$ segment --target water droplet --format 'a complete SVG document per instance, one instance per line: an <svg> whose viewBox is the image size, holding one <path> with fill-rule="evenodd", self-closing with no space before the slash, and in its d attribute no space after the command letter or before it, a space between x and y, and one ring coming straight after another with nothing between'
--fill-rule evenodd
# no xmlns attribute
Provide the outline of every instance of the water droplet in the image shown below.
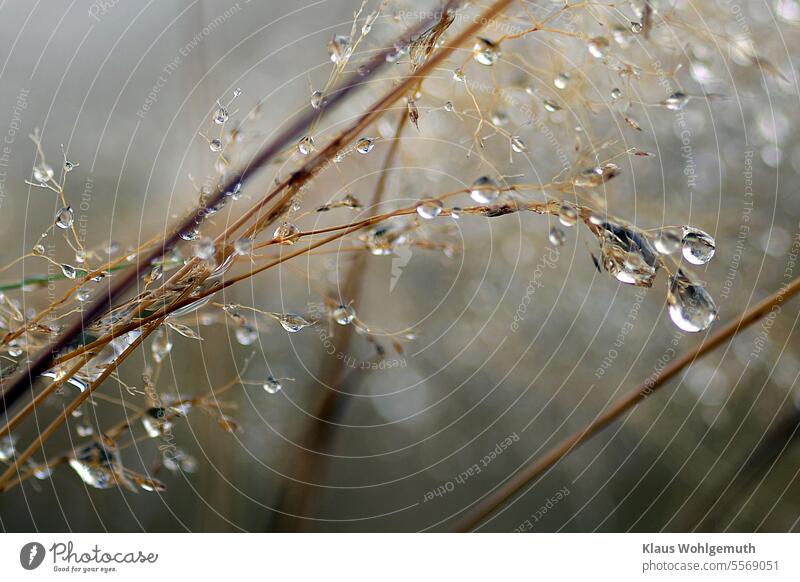
<svg viewBox="0 0 800 582"><path fill-rule="evenodd" d="M273 238L283 244L290 245L295 243L299 239L301 232L298 226L289 222L284 222L276 228L273 234Z"/></svg>
<svg viewBox="0 0 800 582"><path fill-rule="evenodd" d="M433 199L421 201L416 208L416 211L419 216L424 219L433 219L439 216L443 209L443 205L441 201Z"/></svg>
<svg viewBox="0 0 800 582"><path fill-rule="evenodd" d="M76 168L78 164L75 163L68 160L65 160L63 165L64 173L68 173L75 169Z"/></svg>
<svg viewBox="0 0 800 582"><path fill-rule="evenodd" d="M589 42L587 46L589 52L593 57L597 59L601 59L605 57L609 44L608 40L604 37L593 37Z"/></svg>
<svg viewBox="0 0 800 582"><path fill-rule="evenodd" d="M565 245L566 240L566 236L565 232L561 229L557 227L552 227L549 232L548 237L549 240L552 245L557 247Z"/></svg>
<svg viewBox="0 0 800 582"><path fill-rule="evenodd" d="M378 256L386 256L392 254L395 248L407 242L407 236L404 230L398 227L390 225L379 225L370 230L364 235L360 239L364 241L371 254Z"/></svg>
<svg viewBox="0 0 800 582"><path fill-rule="evenodd" d="M12 340L8 345L7 351L8 355L15 358L21 356L24 352L24 351L20 344L18 340Z"/></svg>
<svg viewBox="0 0 800 582"><path fill-rule="evenodd" d="M187 241L193 241L199 238L199 231L195 228L189 228L189 229L182 231L179 235L182 240Z"/></svg>
<svg viewBox="0 0 800 582"><path fill-rule="evenodd" d="M543 99L543 105L546 111L553 113L561 110L561 107L554 101L547 99Z"/></svg>
<svg viewBox="0 0 800 582"><path fill-rule="evenodd" d="M252 252L253 244L253 240L249 238L239 238L234 243L234 250L236 254L241 255L248 255Z"/></svg>
<svg viewBox="0 0 800 582"><path fill-rule="evenodd" d="M707 233L695 227L683 226L682 251L683 257L689 262L696 265L701 265L705 264L711 260L715 253L715 241L713 237Z"/></svg>
<svg viewBox="0 0 800 582"><path fill-rule="evenodd" d="M151 353L156 363L162 363L164 360L172 350L173 344L169 335L164 328L159 328L154 334L153 341L151 345Z"/></svg>
<svg viewBox="0 0 800 582"><path fill-rule="evenodd" d="M509 117L505 110L501 109L494 109L490 115L490 119L493 125L500 127L507 125L509 121Z"/></svg>
<svg viewBox="0 0 800 582"><path fill-rule="evenodd" d="M454 109L454 105L452 101L447 101L444 105L444 109L449 112L453 112L455 108Z"/></svg>
<svg viewBox="0 0 800 582"><path fill-rule="evenodd" d="M0 438L0 461L6 462L14 456L16 451L15 446L15 435L10 434Z"/></svg>
<svg viewBox="0 0 800 582"><path fill-rule="evenodd" d="M63 275L69 279L75 279L77 275L76 269L70 265L66 264L62 264L60 265Z"/></svg>
<svg viewBox="0 0 800 582"><path fill-rule="evenodd" d="M568 202L562 202L558 212L559 221L563 226L570 227L576 225L578 218L578 212L574 205Z"/></svg>
<svg viewBox="0 0 800 582"><path fill-rule="evenodd" d="M611 92L611 97L614 101L619 100L622 96L622 91L618 88L613 88Z"/></svg>
<svg viewBox="0 0 800 582"><path fill-rule="evenodd" d="M265 381L263 385L263 389L269 394L276 394L282 390L282 385L280 381L272 376L268 376Z"/></svg>
<svg viewBox="0 0 800 582"><path fill-rule="evenodd" d="M717 308L711 296L703 286L692 282L681 269L677 274L670 278L667 298L669 315L674 323L682 330L688 332L699 332L708 328L716 318Z"/></svg>
<svg viewBox="0 0 800 582"><path fill-rule="evenodd" d="M654 246L659 253L666 255L672 254L680 250L682 246L683 231L679 229L668 227L660 230L654 242Z"/></svg>
<svg viewBox="0 0 800 582"><path fill-rule="evenodd" d="M40 243L36 244L32 249L33 254L40 256L45 254L45 246Z"/></svg>
<svg viewBox="0 0 800 582"><path fill-rule="evenodd" d="M790 24L800 24L800 1L796 0L777 0L775 4L775 9L776 13L781 19Z"/></svg>
<svg viewBox="0 0 800 582"><path fill-rule="evenodd" d="M233 92L232 94L234 99L240 97L242 94L242 89L237 87Z"/></svg>
<svg viewBox="0 0 800 582"><path fill-rule="evenodd" d="M599 226L600 230L599 236L601 247L601 252L605 269L620 282L640 286L651 287L659 265L655 249L643 233L631 226L609 222L604 222Z"/></svg>
<svg viewBox="0 0 800 582"><path fill-rule="evenodd" d="M172 472L194 473L197 469L197 462L195 458L179 448L168 448L164 450L163 460L163 464L166 469Z"/></svg>
<svg viewBox="0 0 800 582"><path fill-rule="evenodd" d="M209 141L209 147L211 151L217 153L221 152L223 148L220 140L215 138Z"/></svg>
<svg viewBox="0 0 800 582"><path fill-rule="evenodd" d="M371 152L374 147L374 138L362 137L356 144L356 151L361 154L365 155Z"/></svg>
<svg viewBox="0 0 800 582"><path fill-rule="evenodd" d="M672 111L679 111L683 109L689 101L689 97L685 94L681 92L675 92L662 102L663 106Z"/></svg>
<svg viewBox="0 0 800 582"><path fill-rule="evenodd" d="M287 332L296 333L300 331L304 328L313 324L298 314L291 313L287 313L279 316L278 320L281 325Z"/></svg>
<svg viewBox="0 0 800 582"><path fill-rule="evenodd" d="M345 35L336 35L328 42L328 50L332 63L338 63L349 58L352 51L350 36Z"/></svg>
<svg viewBox="0 0 800 582"><path fill-rule="evenodd" d="M313 138L309 136L304 136L299 142L297 147L300 154L306 156L314 151L314 142Z"/></svg>
<svg viewBox="0 0 800 582"><path fill-rule="evenodd" d="M55 224L57 227L65 230L70 228L73 224L74 220L74 214L73 209L69 206L62 208L57 212L55 219Z"/></svg>
<svg viewBox="0 0 800 582"><path fill-rule="evenodd" d="M485 66L491 66L495 64L500 57L501 54L498 45L485 38L479 37L476 42L473 48L473 58L479 63Z"/></svg>
<svg viewBox="0 0 800 582"><path fill-rule="evenodd" d="M213 240L209 237L203 237L196 242L193 247L194 256L201 260L209 260L213 258L215 254L215 245Z"/></svg>
<svg viewBox="0 0 800 582"><path fill-rule="evenodd" d="M213 119L214 123L218 125L222 125L228 120L229 116L228 110L221 106L219 106L214 114Z"/></svg>
<svg viewBox="0 0 800 582"><path fill-rule="evenodd" d="M630 29L633 34L638 34L642 32L643 28L643 24L639 22L632 21L630 24Z"/></svg>
<svg viewBox="0 0 800 582"><path fill-rule="evenodd" d="M570 78L568 74L564 73L560 73L554 78L553 83L556 88L563 90L567 88L570 82Z"/></svg>
<svg viewBox="0 0 800 582"><path fill-rule="evenodd" d="M313 92L311 96L310 101L311 106L315 109L319 109L325 105L327 101L322 92L317 90Z"/></svg>
<svg viewBox="0 0 800 582"><path fill-rule="evenodd" d="M46 184L53 178L54 174L52 167L45 163L41 163L33 168L33 177L35 181L41 184Z"/></svg>
<svg viewBox="0 0 800 582"><path fill-rule="evenodd" d="M81 286L76 290L75 295L75 299L80 302L85 302L89 300L91 296L91 290L85 286Z"/></svg>
<svg viewBox="0 0 800 582"><path fill-rule="evenodd" d="M500 193L500 188L495 180L487 176L484 176L479 178L471 185L470 196L475 202L482 204L487 204L492 202L497 199Z"/></svg>
<svg viewBox="0 0 800 582"><path fill-rule="evenodd" d="M460 82L464 82L465 78L465 74L462 68L459 68L454 70L453 77L455 81Z"/></svg>
<svg viewBox="0 0 800 582"><path fill-rule="evenodd" d="M169 435L173 427L173 423L168 418L168 410L162 407L152 407L147 410L142 418L142 424L146 432L150 438L158 438L162 436Z"/></svg>
<svg viewBox="0 0 800 582"><path fill-rule="evenodd" d="M355 312L351 305L339 305L333 310L332 315L337 324L344 326L350 324L355 318Z"/></svg>
<svg viewBox="0 0 800 582"><path fill-rule="evenodd" d="M527 151L527 146L523 140L518 136L512 136L511 141L511 147L514 152L519 153L523 153Z"/></svg>
<svg viewBox="0 0 800 582"><path fill-rule="evenodd" d="M573 184L577 186L590 188L598 186L619 175L621 172L620 168L614 163L607 163L600 166L593 167L583 171L573 179Z"/></svg>
<svg viewBox="0 0 800 582"><path fill-rule="evenodd" d="M254 344L258 340L259 336L257 329L251 325L248 324L237 327L235 334L237 341L240 345L247 346Z"/></svg>

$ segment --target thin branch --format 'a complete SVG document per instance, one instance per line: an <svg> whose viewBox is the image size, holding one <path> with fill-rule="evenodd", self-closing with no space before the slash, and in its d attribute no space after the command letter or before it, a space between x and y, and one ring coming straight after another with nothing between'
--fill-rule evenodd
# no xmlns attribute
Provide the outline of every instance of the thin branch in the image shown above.
<svg viewBox="0 0 800 582"><path fill-rule="evenodd" d="M556 464L654 392L699 358L710 352L765 316L774 308L800 292L800 276L787 284L733 321L712 334L695 349L678 358L662 371L649 377L637 388L600 415L582 430L577 432L541 457L531 465L518 473L503 485L477 503L457 524L455 531L470 531L479 527L481 523L513 498L526 486L534 482Z"/></svg>

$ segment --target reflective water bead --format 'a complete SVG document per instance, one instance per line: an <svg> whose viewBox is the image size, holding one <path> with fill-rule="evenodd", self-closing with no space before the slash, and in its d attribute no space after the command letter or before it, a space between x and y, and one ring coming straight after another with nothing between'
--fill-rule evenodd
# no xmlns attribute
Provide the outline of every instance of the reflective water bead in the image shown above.
<svg viewBox="0 0 800 582"><path fill-rule="evenodd" d="M356 144L356 151L361 154L365 155L371 152L374 147L374 139L365 137L360 139Z"/></svg>
<svg viewBox="0 0 800 582"><path fill-rule="evenodd" d="M546 111L553 113L561 110L561 107L554 101L547 99L543 99L543 105Z"/></svg>
<svg viewBox="0 0 800 582"><path fill-rule="evenodd" d="M320 109L324 105L326 101L322 92L317 90L312 93L310 101L311 106L315 109Z"/></svg>
<svg viewBox="0 0 800 582"><path fill-rule="evenodd" d="M527 146L523 140L518 136L511 136L511 147L514 152L519 153L523 153L527 151Z"/></svg>
<svg viewBox="0 0 800 582"><path fill-rule="evenodd" d="M675 92L662 102L663 106L672 111L679 111L683 109L689 101L689 97L685 93L679 92Z"/></svg>
<svg viewBox="0 0 800 582"><path fill-rule="evenodd" d="M229 118L229 114L227 110L223 107L219 106L214 114L213 120L215 124L220 125L224 124Z"/></svg>
<svg viewBox="0 0 800 582"><path fill-rule="evenodd" d="M416 211L419 216L424 219L433 219L439 216L443 209L443 205L441 201L433 199L431 199L420 202L416 208Z"/></svg>
<svg viewBox="0 0 800 582"><path fill-rule="evenodd" d="M309 136L304 136L298 143L297 147L300 154L306 156L314 151L314 142L313 138Z"/></svg>
<svg viewBox="0 0 800 582"><path fill-rule="evenodd" d="M304 328L313 324L297 314L291 313L287 313L279 316L279 322L286 331L292 333L296 333L300 331Z"/></svg>
<svg viewBox="0 0 800 582"><path fill-rule="evenodd" d="M76 269L70 265L66 264L60 264L61 270L64 276L69 279L75 279L77 275Z"/></svg>
<svg viewBox="0 0 800 582"><path fill-rule="evenodd" d="M631 21L630 25L630 29L633 34L639 34L643 29L643 24L640 22Z"/></svg>
<svg viewBox="0 0 800 582"><path fill-rule="evenodd" d="M76 290L75 295L76 300L80 302L84 302L88 301L91 296L91 290L85 286L81 286Z"/></svg>
<svg viewBox="0 0 800 582"><path fill-rule="evenodd" d="M259 336L257 329L254 327L248 324L237 327L235 334L237 341L240 345L247 346L251 345L256 342Z"/></svg>
<svg viewBox="0 0 800 582"><path fill-rule="evenodd" d="M651 287L659 266L658 258L655 249L646 236L634 227L609 221L601 223L599 235L604 268L619 281L623 283L646 287Z"/></svg>
<svg viewBox="0 0 800 582"><path fill-rule="evenodd" d="M217 153L221 152L223 148L222 145L221 141L216 138L209 141L209 147L211 151Z"/></svg>
<svg viewBox="0 0 800 582"><path fill-rule="evenodd" d="M215 253L215 245L213 240L209 237L203 237L196 242L193 247L194 256L202 260L208 260L213 258Z"/></svg>
<svg viewBox="0 0 800 582"><path fill-rule="evenodd" d="M54 174L52 167L45 163L43 163L38 165L33 168L33 179L41 184L46 184L53 178Z"/></svg>
<svg viewBox="0 0 800 582"><path fill-rule="evenodd" d="M559 222L566 227L570 227L576 224L578 219L578 212L574 205L567 202L563 202L560 207L558 213Z"/></svg>
<svg viewBox="0 0 800 582"><path fill-rule="evenodd" d="M453 101L447 101L443 106L445 110L449 112L453 112L454 110L454 104L451 102Z"/></svg>
<svg viewBox="0 0 800 582"><path fill-rule="evenodd" d="M330 58L333 63L338 63L344 59L349 58L350 54L352 50L350 37L345 35L336 35L328 42L328 50Z"/></svg>
<svg viewBox="0 0 800 582"><path fill-rule="evenodd" d="M570 78L568 74L564 73L560 73L554 78L553 83L556 88L563 90L567 88L570 82Z"/></svg>
<svg viewBox="0 0 800 582"><path fill-rule="evenodd" d="M593 37L589 42L587 46L589 52L593 57L597 59L601 59L606 56L606 53L609 46L608 40L604 37Z"/></svg>
<svg viewBox="0 0 800 582"><path fill-rule="evenodd" d="M703 285L692 282L680 269L677 274L670 278L667 299L669 315L672 320L681 330L693 333L703 331L711 325L717 316L717 308L712 298Z"/></svg>
<svg viewBox="0 0 800 582"><path fill-rule="evenodd" d="M73 209L69 206L62 208L57 212L55 219L55 224L57 227L65 230L70 228L73 224L74 220L74 214Z"/></svg>
<svg viewBox="0 0 800 582"><path fill-rule="evenodd" d="M508 114L504 110L500 109L496 109L491 112L490 118L492 123L496 126L503 126L507 124L509 120Z"/></svg>
<svg viewBox="0 0 800 582"><path fill-rule="evenodd" d="M549 232L548 237L550 243L554 246L560 247L564 245L566 241L566 236L565 232L561 229L557 227L552 227Z"/></svg>
<svg viewBox="0 0 800 582"><path fill-rule="evenodd" d="M622 91L618 88L613 88L611 92L611 98L616 101L622 97Z"/></svg>
<svg viewBox="0 0 800 582"><path fill-rule="evenodd" d="M45 251L45 246L40 243L36 244L32 249L33 254L41 256L42 255L44 255Z"/></svg>
<svg viewBox="0 0 800 582"><path fill-rule="evenodd" d="M487 204L492 202L497 199L500 193L500 188L497 182L489 176L484 176L477 179L472 185L470 191L470 197L476 202L482 204Z"/></svg>
<svg viewBox="0 0 800 582"><path fill-rule="evenodd" d="M681 230L676 228L667 227L660 230L654 242L655 247L658 252L665 255L673 254L681 249L683 234Z"/></svg>
<svg viewBox="0 0 800 582"><path fill-rule="evenodd" d="M276 394L282 390L282 386L280 381L272 376L268 376L263 384L263 388L267 393L272 394Z"/></svg>
<svg viewBox="0 0 800 582"><path fill-rule="evenodd" d="M239 255L247 255L252 252L253 244L253 240L249 238L239 238L234 243L234 251Z"/></svg>
<svg viewBox="0 0 800 582"><path fill-rule="evenodd" d="M169 335L164 328L160 328L155 332L153 341L151 345L151 353L156 363L162 363L164 360L172 350L173 344Z"/></svg>
<svg viewBox="0 0 800 582"><path fill-rule="evenodd" d="M355 318L355 312L352 306L346 305L340 305L333 310L332 315L337 324L344 326L350 324Z"/></svg>
<svg viewBox="0 0 800 582"><path fill-rule="evenodd" d="M479 37L476 42L473 48L473 56L475 61L485 66L491 66L495 64L500 57L501 54L498 45L486 38Z"/></svg>
<svg viewBox="0 0 800 582"><path fill-rule="evenodd" d="M682 251L683 257L689 262L696 265L702 265L710 261L714 257L716 247L714 238L707 233L695 227L683 226Z"/></svg>
<svg viewBox="0 0 800 582"><path fill-rule="evenodd" d="M273 238L283 244L290 245L297 241L301 232L299 228L295 224L288 222L284 222L276 228L273 234Z"/></svg>

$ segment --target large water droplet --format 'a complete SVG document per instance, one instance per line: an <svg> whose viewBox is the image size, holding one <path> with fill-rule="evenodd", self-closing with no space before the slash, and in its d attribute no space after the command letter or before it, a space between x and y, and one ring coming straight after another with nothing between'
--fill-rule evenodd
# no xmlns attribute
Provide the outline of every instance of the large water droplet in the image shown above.
<svg viewBox="0 0 800 582"><path fill-rule="evenodd" d="M710 261L713 257L715 253L715 241L713 237L707 233L694 227L684 226L683 228L682 251L683 257L689 262L696 265L702 265Z"/></svg>
<svg viewBox="0 0 800 582"><path fill-rule="evenodd" d="M55 218L55 224L57 227L65 230L70 228L73 224L74 220L74 214L73 210L70 206L66 206L58 211Z"/></svg>
<svg viewBox="0 0 800 582"><path fill-rule="evenodd" d="M172 349L173 344L169 335L164 328L159 328L154 334L154 338L151 347L152 356L156 363L160 363L164 361Z"/></svg>
<svg viewBox="0 0 800 582"><path fill-rule="evenodd" d="M640 286L651 287L659 265L655 249L643 233L631 226L609 222L603 222L600 226L600 234L601 252L605 269L620 282Z"/></svg>
<svg viewBox="0 0 800 582"><path fill-rule="evenodd" d="M487 176L484 176L477 179L472 185L470 191L470 197L476 202L482 204L487 204L492 202L498 198L501 189L495 180Z"/></svg>
<svg viewBox="0 0 800 582"><path fill-rule="evenodd" d="M282 222L276 229L273 234L273 238L283 244L290 245L295 243L300 236L301 232L298 226L289 222Z"/></svg>
<svg viewBox="0 0 800 582"><path fill-rule="evenodd" d="M356 151L361 154L365 155L371 152L374 147L374 138L362 137L356 144Z"/></svg>
<svg viewBox="0 0 800 582"><path fill-rule="evenodd" d="M605 56L609 46L609 41L604 37L593 37L589 42L587 46L589 52L593 57L597 59L601 59Z"/></svg>
<svg viewBox="0 0 800 582"><path fill-rule="evenodd" d="M355 318L355 312L351 305L339 305L333 310L332 315L337 324L342 325L347 325L351 323Z"/></svg>
<svg viewBox="0 0 800 582"><path fill-rule="evenodd" d="M677 274L670 278L667 298L669 314L673 322L682 330L688 332L699 332L708 328L716 318L717 308L712 298L705 288L701 285L690 281L683 271L679 270Z"/></svg>
<svg viewBox="0 0 800 582"><path fill-rule="evenodd" d="M683 234L682 230L675 228L668 227L660 230L654 242L655 247L658 252L662 254L667 255L675 253L681 249Z"/></svg>
<svg viewBox="0 0 800 582"><path fill-rule="evenodd" d="M305 319L298 314L291 313L287 313L279 316L278 320L281 325L287 332L296 333L313 324L313 323Z"/></svg>
<svg viewBox="0 0 800 582"><path fill-rule="evenodd" d="M439 216L443 209L443 205L441 201L433 199L426 200L419 203L416 209L417 214L424 219L433 219Z"/></svg>
<svg viewBox="0 0 800 582"><path fill-rule="evenodd" d="M689 101L689 97L685 94L681 92L675 92L662 102L663 106L672 111L679 111L683 109Z"/></svg>
<svg viewBox="0 0 800 582"><path fill-rule="evenodd" d="M495 64L500 57L501 54L498 45L497 45L488 39L479 37L476 42L473 48L473 58L479 63L485 66L491 66Z"/></svg>
<svg viewBox="0 0 800 582"><path fill-rule="evenodd" d="M276 394L282 390L282 385L280 381L272 376L268 376L263 384L263 388L267 393L272 394Z"/></svg>

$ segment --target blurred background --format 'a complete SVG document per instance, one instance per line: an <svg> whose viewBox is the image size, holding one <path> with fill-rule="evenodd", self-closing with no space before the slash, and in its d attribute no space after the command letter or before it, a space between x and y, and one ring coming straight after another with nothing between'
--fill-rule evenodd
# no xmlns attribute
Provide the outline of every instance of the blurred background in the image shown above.
<svg viewBox="0 0 800 582"><path fill-rule="evenodd" d="M89 489L68 466L0 495L0 524L4 531L445 531L478 500L706 336L679 332L666 314L664 274L651 290L622 285L592 265L593 238L567 228L565 245L553 248L547 238L555 219L520 212L503 218L426 221L417 240L436 240L446 248L406 247L389 256L367 256L358 271L362 291L353 308L388 350L382 360L361 333L346 342L325 323L289 335L276 325L259 325L258 342L243 345L234 328L215 321L199 327L203 342L180 338L157 374L158 391L186 395L212 390L240 376L248 383L224 394L242 431L228 434L200 410L175 423L175 442L190 459L180 472L160 471L168 490L157 493ZM386 186L387 209L467 186L480 175L504 176L510 183L550 181L577 160L575 124L585 125L581 147L614 139L612 154L636 146L655 157L620 157L621 176L600 190L610 211L644 228L690 223L716 236L716 257L694 271L720 306L718 327L798 275L800 151L796 128L799 4L792 0L655 2L664 33L613 41L609 51L627 63L645 61L642 86L593 58L570 38L527 38L503 47L503 63L481 69L467 47L435 71L419 97L419 130L407 125ZM118 242L129 249L164 231L197 203L198 186L214 175L215 154L208 147L211 114L240 87L230 117L244 120L250 152L310 108L311 92L324 86L332 66L327 44L335 34L349 35L359 0L269 2L80 0L61 2L8 0L0 4L0 130L5 147L0 170L0 219L3 265L29 252L59 206L51 192L26 186L37 151L27 136L39 127L48 161L60 165L62 144L76 167L66 190L87 248ZM799 531L800 521L797 300L791 300L772 318L757 324L694 364L659 392L551 470L482 528L486 531ZM307 315L326 292L340 298L354 254L343 251L287 264L233 288L214 301ZM341 223L370 213L370 208L314 214L315 207L350 192L366 204L373 196L397 121L406 113L403 102L369 131L378 140L373 151L330 167L304 193L297 221L304 228ZM472 151L471 97L452 74L462 64L480 103L504 117L528 145L521 156L495 137L479 155ZM402 59L320 123L313 137L320 146L409 70ZM390 1L360 50L367 54L395 38L439 3ZM220 230L298 164L294 150L248 185L230 213L216 217L210 231ZM78 424L101 428L124 417L121 407L100 400L47 445L48 456L79 445ZM593 35L615 17L629 28L640 2L563 23ZM151 438L122 451L127 468L151 471L161 443ZM132 356L120 369L126 384L142 388L142 371L153 365L149 347ZM560 70L584 88L564 93L560 112L542 107ZM20 447L75 394L65 393L16 434ZM47 271L45 260L33 257L2 272L4 282ZM679 113L657 105L677 89L692 97ZM315 420L332 387L343 393L325 424ZM46 306L47 292L7 294L33 308ZM141 407L145 401L110 381L103 391ZM550 14L560 3L523 2L530 14ZM268 374L284 380L277 395L260 388ZM507 101L484 89L494 82L508 88ZM519 27L526 14L516 5L507 24ZM62 243L51 251L57 263L71 260ZM624 122L625 103L642 131ZM625 93L618 104L609 94L617 85ZM465 14L477 14L486 3L471 3ZM390 338L403 338L403 352L393 350Z"/></svg>

